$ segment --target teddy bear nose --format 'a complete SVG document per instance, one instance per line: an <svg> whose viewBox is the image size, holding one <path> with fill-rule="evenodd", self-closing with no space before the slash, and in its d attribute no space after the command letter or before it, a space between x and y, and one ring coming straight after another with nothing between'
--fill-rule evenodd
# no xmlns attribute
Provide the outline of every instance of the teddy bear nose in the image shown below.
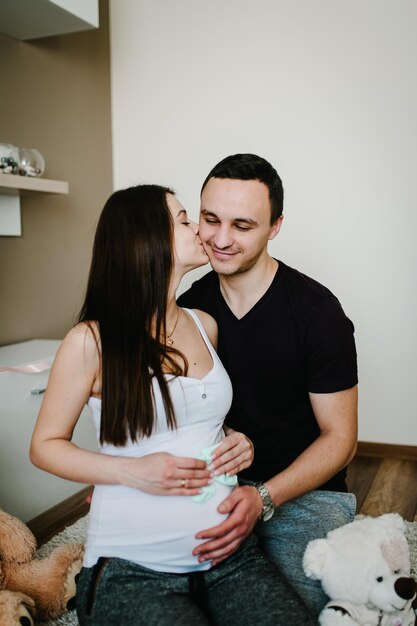
<svg viewBox="0 0 417 626"><path fill-rule="evenodd" d="M416 583L412 578L402 577L397 579L394 585L394 588L399 597L403 599L408 600L413 598L416 592Z"/></svg>

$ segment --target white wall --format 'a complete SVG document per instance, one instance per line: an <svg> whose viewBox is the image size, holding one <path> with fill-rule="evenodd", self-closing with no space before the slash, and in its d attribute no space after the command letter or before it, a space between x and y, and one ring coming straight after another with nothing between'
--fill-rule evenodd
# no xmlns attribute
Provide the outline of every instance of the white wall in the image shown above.
<svg viewBox="0 0 417 626"><path fill-rule="evenodd" d="M110 0L111 9L114 182L116 188L140 182L154 182L174 186L193 217L198 218L199 188L210 168L226 155L238 152L256 152L272 162L282 177L286 194L284 227L270 248L271 253L324 283L336 293L349 317L355 322L360 374L360 440L417 446L416 405L414 390L417 385L416 207L417 121L417 3L413 0L165 0Z"/></svg>

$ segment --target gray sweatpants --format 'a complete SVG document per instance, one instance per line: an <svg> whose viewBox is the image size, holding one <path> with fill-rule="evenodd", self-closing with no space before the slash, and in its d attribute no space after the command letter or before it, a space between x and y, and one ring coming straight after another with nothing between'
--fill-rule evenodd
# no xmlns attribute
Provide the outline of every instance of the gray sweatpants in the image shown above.
<svg viewBox="0 0 417 626"><path fill-rule="evenodd" d="M303 603L273 564L268 561L259 548L255 536L251 536L238 551L226 560L210 570L188 574L175 574L152 571L129 561L115 558L101 558L94 567L82 569L77 586L77 612L80 626L287 626L291 624L303 626L313 626L316 622Z"/></svg>

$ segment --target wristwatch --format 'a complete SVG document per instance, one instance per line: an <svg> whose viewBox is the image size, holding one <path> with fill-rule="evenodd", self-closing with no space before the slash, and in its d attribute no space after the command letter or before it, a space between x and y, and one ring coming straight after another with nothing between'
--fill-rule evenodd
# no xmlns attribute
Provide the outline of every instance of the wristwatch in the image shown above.
<svg viewBox="0 0 417 626"><path fill-rule="evenodd" d="M269 520L273 516L275 509L275 507L269 492L266 486L261 482L253 484L261 496L263 507L262 511L259 517L259 519L265 522Z"/></svg>

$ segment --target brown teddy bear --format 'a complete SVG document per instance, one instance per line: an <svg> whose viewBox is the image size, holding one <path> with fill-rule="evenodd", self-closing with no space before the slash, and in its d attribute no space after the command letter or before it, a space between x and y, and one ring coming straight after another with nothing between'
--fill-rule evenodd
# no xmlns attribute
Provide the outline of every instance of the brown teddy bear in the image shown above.
<svg viewBox="0 0 417 626"><path fill-rule="evenodd" d="M5 591L0 591L0 626L34 626L33 615L35 611L35 603L30 597L25 594L18 592L3 590Z"/></svg>
<svg viewBox="0 0 417 626"><path fill-rule="evenodd" d="M34 618L43 621L55 618L66 611L75 607L75 578L82 566L83 546L78 544L68 544L56 548L44 559L35 559L36 540L33 534L25 524L17 518L0 510L0 626L13 626L18 625L31 626Z"/></svg>

